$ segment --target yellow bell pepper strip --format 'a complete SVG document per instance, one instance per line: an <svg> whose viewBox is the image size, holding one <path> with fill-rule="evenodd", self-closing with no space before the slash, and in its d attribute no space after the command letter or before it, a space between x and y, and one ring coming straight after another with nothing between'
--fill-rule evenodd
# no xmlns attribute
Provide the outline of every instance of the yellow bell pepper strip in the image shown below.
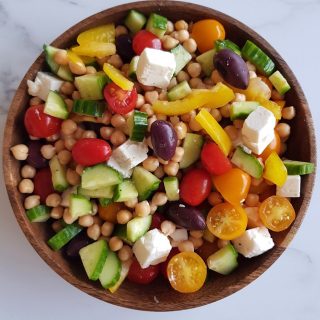
<svg viewBox="0 0 320 320"><path fill-rule="evenodd" d="M287 170L283 162L275 151L273 151L265 161L265 165L263 177L267 180L275 184L280 187L283 186L287 179Z"/></svg>
<svg viewBox="0 0 320 320"><path fill-rule="evenodd" d="M115 41L115 26L112 22L112 24L109 24L103 25L89 29L79 34L77 38L77 41L79 45L85 44L92 41L97 42L103 42L114 43Z"/></svg>
<svg viewBox="0 0 320 320"><path fill-rule="evenodd" d="M106 56L112 55L116 53L116 48L115 44L111 43L97 42L92 41L84 44L79 45L81 46L76 46L72 48L72 51L76 53L77 54L92 57L102 58Z"/></svg>
<svg viewBox="0 0 320 320"><path fill-rule="evenodd" d="M77 54L70 50L67 50L67 57L69 62L79 65L84 66L84 62L83 61Z"/></svg>
<svg viewBox="0 0 320 320"><path fill-rule="evenodd" d="M227 157L232 148L232 143L230 138L228 135L220 125L210 113L205 109L201 109L200 111L195 118L195 119L201 126L210 136L213 140L220 148Z"/></svg>
<svg viewBox="0 0 320 320"><path fill-rule="evenodd" d="M110 64L108 63L104 63L103 68L103 70L110 79L117 85L121 88L121 89L130 91L133 89L134 85L134 83L129 80L124 76L123 76L121 72Z"/></svg>
<svg viewBox="0 0 320 320"><path fill-rule="evenodd" d="M195 109L205 106L212 108L218 108L223 106L233 100L235 96L233 90L228 87L222 83L219 83L211 89L193 89L191 93L183 99L174 101L163 101L157 100L152 106L155 113L163 114L171 116L177 115L181 115L189 112Z"/></svg>
<svg viewBox="0 0 320 320"><path fill-rule="evenodd" d="M260 105L267 109L273 113L276 119L276 120L280 120L282 116L281 109L282 111L282 107L280 105L273 101L260 98L257 98L259 99L255 99L260 103Z"/></svg>

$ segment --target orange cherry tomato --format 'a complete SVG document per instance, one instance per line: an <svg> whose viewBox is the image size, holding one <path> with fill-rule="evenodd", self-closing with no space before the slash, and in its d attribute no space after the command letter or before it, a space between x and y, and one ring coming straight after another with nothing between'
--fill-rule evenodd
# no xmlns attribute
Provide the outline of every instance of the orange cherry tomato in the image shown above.
<svg viewBox="0 0 320 320"><path fill-rule="evenodd" d="M214 48L215 42L217 40L225 40L225 30L222 24L216 20L210 19L205 19L199 21L194 24L192 28L192 32L191 37L196 41L198 49L201 53L205 52Z"/></svg>
<svg viewBox="0 0 320 320"><path fill-rule="evenodd" d="M238 168L233 168L225 173L221 175L213 177L213 182L215 187L221 194L226 201L230 203L235 205L239 205L239 204L246 199L250 187L251 181L251 177L245 172Z"/></svg>
<svg viewBox="0 0 320 320"><path fill-rule="evenodd" d="M177 291L183 293L190 293L198 291L203 285L205 281L207 274L207 267L205 263L201 257L197 254L193 252L182 252L172 257L168 264L167 269L167 273L169 281L172 287Z"/></svg>
<svg viewBox="0 0 320 320"><path fill-rule="evenodd" d="M267 228L271 230L276 232L280 232L288 228L294 221L296 216L295 211L288 199L280 196L271 196L262 202L259 208L259 215L262 222Z"/></svg>
<svg viewBox="0 0 320 320"><path fill-rule="evenodd" d="M280 153L281 145L281 141L278 133L276 132L278 131L274 131L275 135L274 139L271 142L265 149L261 155L259 155L263 160L264 161L268 158L270 154L274 151L278 154Z"/></svg>

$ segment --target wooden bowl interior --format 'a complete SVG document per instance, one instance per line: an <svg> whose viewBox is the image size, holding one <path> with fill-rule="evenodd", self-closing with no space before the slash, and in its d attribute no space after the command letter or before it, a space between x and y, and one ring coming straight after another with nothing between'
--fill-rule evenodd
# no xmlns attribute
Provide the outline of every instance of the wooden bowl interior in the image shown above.
<svg viewBox="0 0 320 320"><path fill-rule="evenodd" d="M29 97L27 93L26 80L34 78L38 70L46 68L42 53L28 71L21 83L13 100L8 116L5 130L3 156L5 182L13 210L19 223L27 238L38 253L48 264L52 268L67 281L89 294L107 302L121 306L136 309L156 311L166 311L193 308L213 302L232 294L250 283L263 273L283 252L301 224L310 199L314 180L314 175L303 177L302 192L303 197L293 200L293 204L297 213L297 217L291 228L280 234L273 234L276 244L275 248L263 255L251 260L241 259L240 266L237 271L230 275L225 277L214 274L210 275L204 287L198 292L191 294L180 294L169 288L168 284L161 279L147 286L141 286L125 282L115 294L111 294L97 283L88 280L80 263L69 263L60 252L52 252L46 244L46 240L51 236L52 232L46 224L32 224L27 220L23 206L23 197L17 190L17 185L20 180L19 168L21 164L11 156L9 150L10 146L26 141L27 135L23 128L23 115L28 103ZM287 157L292 159L316 162L315 141L312 120L304 95L294 75L278 53L263 39L252 30L233 18L212 9L188 3L172 1L144 1L120 6L96 14L75 25L54 41L53 45L63 48L74 44L77 35L82 31L97 25L113 22L121 23L129 9L137 9L145 13L158 12L173 20L184 19L188 21L195 21L205 18L215 18L223 24L226 30L227 37L242 46L247 39L253 40L276 61L277 67L288 80L292 87L291 91L287 95L287 105L295 105L298 114L291 123L292 132L288 145Z"/></svg>

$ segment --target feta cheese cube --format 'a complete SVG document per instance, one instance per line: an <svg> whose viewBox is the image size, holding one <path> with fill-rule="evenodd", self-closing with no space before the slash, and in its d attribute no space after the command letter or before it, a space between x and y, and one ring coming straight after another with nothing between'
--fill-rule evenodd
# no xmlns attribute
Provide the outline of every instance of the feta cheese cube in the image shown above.
<svg viewBox="0 0 320 320"><path fill-rule="evenodd" d="M274 246L274 243L267 228L265 227L259 227L255 228L246 230L244 234L236 239L232 240L232 242L236 250L245 257L250 258L260 255L269 250Z"/></svg>
<svg viewBox="0 0 320 320"><path fill-rule="evenodd" d="M136 73L138 81L144 85L153 86L164 89L167 88L174 73L176 67L176 63L175 58L173 54L169 52L150 48L145 48L141 54L138 63Z"/></svg>
<svg viewBox="0 0 320 320"><path fill-rule="evenodd" d="M257 142L258 143L253 142L251 138L249 137L243 136L243 141L244 145L254 152L256 154L260 155L271 142L274 138L274 130L271 130L268 135L262 139Z"/></svg>
<svg viewBox="0 0 320 320"><path fill-rule="evenodd" d="M276 195L284 197L300 197L300 193L301 177L298 175L288 175L285 184L281 187L277 186Z"/></svg>
<svg viewBox="0 0 320 320"><path fill-rule="evenodd" d="M146 234L136 241L133 247L133 252L142 268L146 268L151 265L155 265L160 263L166 260L170 252L172 247L169 241L167 236L166 236L157 229L156 228L147 232Z"/></svg>
<svg viewBox="0 0 320 320"><path fill-rule="evenodd" d="M176 229L170 236L175 242L179 242L183 241L188 240L188 233L186 229L182 228L180 229Z"/></svg>

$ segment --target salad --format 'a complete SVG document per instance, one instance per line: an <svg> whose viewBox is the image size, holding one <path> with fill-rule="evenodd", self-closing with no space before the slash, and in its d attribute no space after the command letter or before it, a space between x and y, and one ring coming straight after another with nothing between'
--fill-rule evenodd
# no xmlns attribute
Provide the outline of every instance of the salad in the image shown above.
<svg viewBox="0 0 320 320"><path fill-rule="evenodd" d="M301 179L314 171L314 164L285 158L286 143L290 136L290 121L296 114L295 107L286 105L285 95L290 89L290 85L269 56L254 43L248 39L242 47L229 39L222 24L212 19L189 22L182 20L173 22L155 12L147 16L132 9L120 26L111 23L95 27L78 34L75 45L67 49L44 45L47 70L37 72L36 79L27 81L30 102L24 115L24 124L27 135L26 144L12 145L11 152L16 159L22 161L19 191L25 195L24 206L30 223L49 223L53 233L46 243L54 251L62 250L71 263L82 264L89 280L98 281L113 294L125 280L146 285L161 276L178 292L189 293L202 289L208 272L227 275L237 269L240 254L249 260L273 248L272 234L286 230L295 221L295 211L289 199L300 196Z"/></svg>

